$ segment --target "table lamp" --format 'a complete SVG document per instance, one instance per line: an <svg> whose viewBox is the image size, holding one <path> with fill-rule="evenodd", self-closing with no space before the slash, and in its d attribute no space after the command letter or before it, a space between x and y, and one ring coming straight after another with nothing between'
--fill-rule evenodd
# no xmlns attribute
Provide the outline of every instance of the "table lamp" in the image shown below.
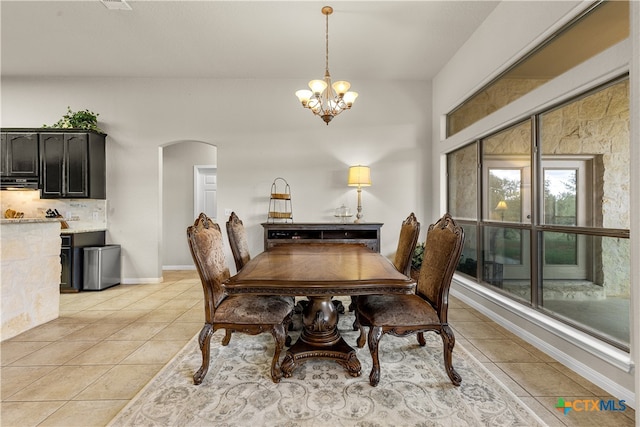
<svg viewBox="0 0 640 427"><path fill-rule="evenodd" d="M361 195L361 187L366 186L371 186L370 168L367 166L357 165L349 167L348 180L348 186L357 186L357 192L358 196L357 201L357 212L356 216L355 223L360 223L363 216L362 212Z"/></svg>
<svg viewBox="0 0 640 427"><path fill-rule="evenodd" d="M501 214L501 221L505 222L504 221L504 216L505 212L508 208L506 201L502 200L500 200L495 209L497 211Z"/></svg>

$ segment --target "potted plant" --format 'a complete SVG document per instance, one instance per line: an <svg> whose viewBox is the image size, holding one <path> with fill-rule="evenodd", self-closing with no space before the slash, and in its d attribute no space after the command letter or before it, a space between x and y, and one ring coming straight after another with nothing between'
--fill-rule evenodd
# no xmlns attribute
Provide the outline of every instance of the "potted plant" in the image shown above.
<svg viewBox="0 0 640 427"><path fill-rule="evenodd" d="M73 112L68 105L68 112L57 122L51 126L43 125L44 128L65 128L82 129L95 131L101 133L105 133L97 126L97 116L100 115L87 109Z"/></svg>
<svg viewBox="0 0 640 427"><path fill-rule="evenodd" d="M417 244L414 250L411 262L411 277L415 280L417 280L424 258L425 244L426 243L422 242Z"/></svg>

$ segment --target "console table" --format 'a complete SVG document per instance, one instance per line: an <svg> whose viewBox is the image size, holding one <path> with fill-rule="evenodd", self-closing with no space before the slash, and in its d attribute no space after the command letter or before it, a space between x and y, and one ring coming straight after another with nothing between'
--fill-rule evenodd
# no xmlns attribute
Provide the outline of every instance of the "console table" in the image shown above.
<svg viewBox="0 0 640 427"><path fill-rule="evenodd" d="M380 252L380 229L383 223L262 223L264 230L264 251L278 244L315 243L361 243L366 245L372 250L376 252Z"/></svg>

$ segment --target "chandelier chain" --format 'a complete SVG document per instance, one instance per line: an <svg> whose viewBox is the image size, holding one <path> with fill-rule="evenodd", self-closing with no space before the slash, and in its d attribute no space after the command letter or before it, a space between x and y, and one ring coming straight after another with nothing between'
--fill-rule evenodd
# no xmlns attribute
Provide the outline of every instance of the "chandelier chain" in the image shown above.
<svg viewBox="0 0 640 427"><path fill-rule="evenodd" d="M325 39L326 43L326 70L328 73L329 67L329 37L328 33L329 29L329 14L325 14L326 20L326 35Z"/></svg>

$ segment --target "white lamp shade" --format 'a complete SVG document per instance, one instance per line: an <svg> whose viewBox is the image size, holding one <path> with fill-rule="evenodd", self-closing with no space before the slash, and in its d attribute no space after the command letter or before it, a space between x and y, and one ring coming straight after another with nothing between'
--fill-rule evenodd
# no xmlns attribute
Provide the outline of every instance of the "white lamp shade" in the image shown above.
<svg viewBox="0 0 640 427"><path fill-rule="evenodd" d="M350 87L350 83L346 81L338 81L334 83L333 82L332 86L336 93L340 96L344 95L349 89Z"/></svg>
<svg viewBox="0 0 640 427"><path fill-rule="evenodd" d="M319 95L326 89L327 85L326 81L320 80L313 80L309 82L309 86L314 94Z"/></svg>
<svg viewBox="0 0 640 427"><path fill-rule="evenodd" d="M353 103L358 96L358 94L359 93L350 91L351 92L346 92L343 97L344 102L346 103L348 107L351 107Z"/></svg>
<svg viewBox="0 0 640 427"><path fill-rule="evenodd" d="M295 92L295 94L303 105L307 107L309 100L313 94L310 90L299 90Z"/></svg>
<svg viewBox="0 0 640 427"><path fill-rule="evenodd" d="M367 166L356 165L358 166L352 166L349 168L348 179L348 186L371 186L370 168Z"/></svg>

